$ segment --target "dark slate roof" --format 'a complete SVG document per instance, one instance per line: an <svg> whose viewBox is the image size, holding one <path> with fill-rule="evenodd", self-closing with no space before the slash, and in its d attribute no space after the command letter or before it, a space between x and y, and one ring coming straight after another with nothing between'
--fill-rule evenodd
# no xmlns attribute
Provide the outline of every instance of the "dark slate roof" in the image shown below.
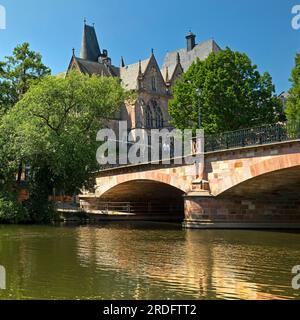
<svg viewBox="0 0 300 320"><path fill-rule="evenodd" d="M119 68L112 66L108 65L108 64L91 61L75 57L77 58L75 58L80 68L81 72L82 72L86 74L93 75L93 74L103 76L119 76Z"/></svg>
<svg viewBox="0 0 300 320"><path fill-rule="evenodd" d="M166 58L165 56L164 64L162 69L165 70L168 66L169 70L169 71L173 69L174 69L174 64L176 67L177 61L177 53L179 53L180 57L180 61L184 71L187 71L188 69L191 65L196 59L196 58L200 58L200 60L205 60L208 56L208 55L213 52L218 53L221 49L214 40L209 40L195 46L193 50L189 51L185 48L177 50L176 51L167 53Z"/></svg>
<svg viewBox="0 0 300 320"><path fill-rule="evenodd" d="M139 63L128 65L124 67L120 68L120 79L121 77L123 87L128 90L136 90L138 86L138 85L139 68L141 64L141 69L142 73L144 73L149 63L150 59L151 58L144 60Z"/></svg>
<svg viewBox="0 0 300 320"><path fill-rule="evenodd" d="M82 42L82 45L80 54L80 58L85 59L83 60L88 60L92 61L97 62L99 57L101 54L101 52L97 38L96 32L94 27L85 24L84 27Z"/></svg>

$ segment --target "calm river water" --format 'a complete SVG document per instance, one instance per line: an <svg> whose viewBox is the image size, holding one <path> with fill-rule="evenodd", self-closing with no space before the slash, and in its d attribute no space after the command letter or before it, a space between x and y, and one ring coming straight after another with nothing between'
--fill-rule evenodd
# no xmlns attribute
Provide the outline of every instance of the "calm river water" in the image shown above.
<svg viewBox="0 0 300 320"><path fill-rule="evenodd" d="M0 264L6 268L6 290L0 290L0 299L275 299L300 298L300 291L296 291L291 288L292 275L291 271L294 265L300 265L300 234L283 232L231 231L214 231L182 230L180 226L165 224L122 224L95 226L0 226Z"/></svg>

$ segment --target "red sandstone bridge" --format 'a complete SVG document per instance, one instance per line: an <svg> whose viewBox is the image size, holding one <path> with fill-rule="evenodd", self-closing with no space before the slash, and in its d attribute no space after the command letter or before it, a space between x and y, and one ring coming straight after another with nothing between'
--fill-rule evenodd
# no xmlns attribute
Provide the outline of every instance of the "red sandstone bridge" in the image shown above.
<svg viewBox="0 0 300 320"><path fill-rule="evenodd" d="M94 194L81 195L81 206L86 212L97 214L110 211L114 211L129 215L136 219L163 220L174 220L181 219L186 227L197 228L300 228L300 130L297 126L290 127L285 124L280 124L233 132L206 138L206 150L204 158L204 170L200 170L197 165L155 164L151 163L119 167L99 171L96 176L96 185Z"/></svg>

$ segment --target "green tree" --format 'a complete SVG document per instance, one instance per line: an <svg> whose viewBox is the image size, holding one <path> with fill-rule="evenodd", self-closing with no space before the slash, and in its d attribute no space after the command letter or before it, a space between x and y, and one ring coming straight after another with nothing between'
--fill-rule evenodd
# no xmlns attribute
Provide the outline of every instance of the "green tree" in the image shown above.
<svg viewBox="0 0 300 320"><path fill-rule="evenodd" d="M299 52L296 56L295 61L295 66L292 71L292 74L290 80L292 84L292 86L290 90L289 91L288 99L287 101L286 114L288 121L299 123L300 121L300 54Z"/></svg>
<svg viewBox="0 0 300 320"><path fill-rule="evenodd" d="M47 199L49 194L52 194L53 188L64 190L66 194L72 194L82 187L87 180L91 171L98 169L96 158L96 153L98 146L96 139L96 135L99 129L103 128L124 102L125 94L117 78L101 77L80 75L76 72L72 72L64 79L51 76L44 77L41 81L31 87L23 97L2 119L0 129L0 138L3 142L2 151L9 157L6 161L12 168L17 165L15 159L20 159L30 167L30 198L28 204L31 218L36 221L39 216L38 210L49 212Z"/></svg>
<svg viewBox="0 0 300 320"><path fill-rule="evenodd" d="M31 50L28 43L24 43L15 47L11 56L5 57L5 61L0 62L0 117L4 115L9 109L17 103L28 90L31 84L32 84L44 76L48 75L51 73L50 69L43 64L41 54ZM22 161L19 161L17 181L20 183L23 165Z"/></svg>
<svg viewBox="0 0 300 320"><path fill-rule="evenodd" d="M197 60L174 86L173 90L174 98L170 101L169 110L175 126L181 129L188 128L198 129L199 107L200 103L201 109L202 128L204 128L206 133L217 133L255 126L263 124L276 122L282 118L282 106L280 101L274 94L275 89L270 76L268 73L260 74L257 70L257 66L253 65L247 55L235 52L228 48L216 54L211 53L205 61ZM197 88L201 89L201 98L197 94Z"/></svg>
<svg viewBox="0 0 300 320"><path fill-rule="evenodd" d="M0 116L4 114L7 110L20 100L20 99L27 91L32 83L36 80L51 73L50 69L43 64L41 54L31 50L28 43L23 43L22 45L18 45L13 51L12 56L5 57L5 61L0 62Z"/></svg>

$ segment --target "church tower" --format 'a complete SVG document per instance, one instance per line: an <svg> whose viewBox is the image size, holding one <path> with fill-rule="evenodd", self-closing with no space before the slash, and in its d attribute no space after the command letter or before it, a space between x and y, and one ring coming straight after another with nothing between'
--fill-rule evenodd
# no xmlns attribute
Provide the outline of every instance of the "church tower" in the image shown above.
<svg viewBox="0 0 300 320"><path fill-rule="evenodd" d="M86 21L84 24L84 29L83 33L81 49L80 54L80 58L86 60L92 61L94 62L98 62L99 57L101 56L101 52L96 33L94 26L90 26L86 24Z"/></svg>

